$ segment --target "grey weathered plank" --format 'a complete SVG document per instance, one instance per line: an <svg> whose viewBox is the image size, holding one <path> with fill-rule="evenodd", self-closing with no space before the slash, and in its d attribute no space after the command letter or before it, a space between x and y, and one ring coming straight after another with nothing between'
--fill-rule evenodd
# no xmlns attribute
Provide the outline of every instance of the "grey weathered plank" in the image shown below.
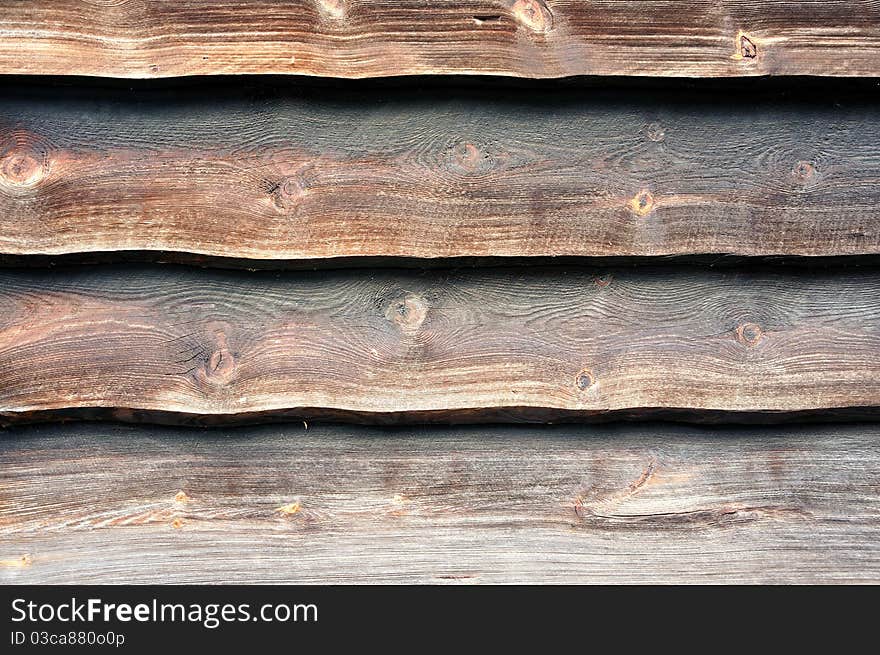
<svg viewBox="0 0 880 655"><path fill-rule="evenodd" d="M840 408L874 412L880 405L880 274L876 271L715 271L693 267L612 269L554 268L408 271L372 270L271 273L208 271L188 268L104 266L57 271L4 271L0 277L0 410L9 421L66 410L119 410L117 417L134 418L133 410L162 413L174 421L197 415L229 420L263 415L342 416L368 421L411 419L460 420L548 419L663 410L697 416L721 412L729 420L755 413L788 415Z"/></svg>
<svg viewBox="0 0 880 655"><path fill-rule="evenodd" d="M0 579L7 583L166 582L643 582L880 582L880 466L877 425L866 425L708 430L667 425L376 429L302 424L208 431L71 423L0 432Z"/></svg>
<svg viewBox="0 0 880 655"><path fill-rule="evenodd" d="M880 202L880 109L864 100L818 90L805 99L749 90L749 102L740 102L744 89L726 94L731 102L711 103L720 91L548 90L368 88L231 91L228 86L187 90L18 89L8 84L0 100L0 254L20 256L141 250L256 260L310 260L370 256L423 258L478 257L703 255L707 254L827 256L880 254L880 231L874 209Z"/></svg>
<svg viewBox="0 0 880 655"><path fill-rule="evenodd" d="M248 2L133 0L117 1L31 0L1 3L0 12L0 73L97 75L139 78L187 75L270 73L354 77L424 74L472 73L536 77L579 75L639 75L696 77L770 75L876 76L880 71L880 5L874 0L687 0L431 0L252 0Z"/></svg>

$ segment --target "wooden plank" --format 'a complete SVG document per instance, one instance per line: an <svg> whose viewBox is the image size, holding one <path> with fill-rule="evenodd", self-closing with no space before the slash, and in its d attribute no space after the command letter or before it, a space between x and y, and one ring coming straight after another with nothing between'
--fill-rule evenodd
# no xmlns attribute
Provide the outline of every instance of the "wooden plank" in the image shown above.
<svg viewBox="0 0 880 655"><path fill-rule="evenodd" d="M9 420L40 417L42 412L104 408L123 418L137 418L129 409L164 413L169 421L201 416L242 420L275 415L353 418L366 421L548 419L660 411L736 419L755 413L788 415L832 409L852 409L873 413L880 404L880 276L875 269L851 272L847 268L822 272L720 271L685 267L588 270L567 268L460 271L221 272L173 267L101 267L60 271L6 271L0 275L0 412Z"/></svg>
<svg viewBox="0 0 880 655"><path fill-rule="evenodd" d="M745 0L638 1L604 0L384 0L259 0L241 3L211 0L98 2L83 3L73 0L28 0L0 5L0 67L1 73L94 75L139 78L191 75L267 73L348 77L352 78L420 74L491 74L538 78L578 75L636 75L697 77L771 75L876 76L880 70L880 7L872 0L770 0L758 3Z"/></svg>
<svg viewBox="0 0 880 655"><path fill-rule="evenodd" d="M357 583L366 582L640 582L880 582L880 466L878 425L706 430L659 425L595 426L379 429L297 425L211 431L76 424L17 430L0 435L0 579L7 583L240 582Z"/></svg>
<svg viewBox="0 0 880 655"><path fill-rule="evenodd" d="M880 202L880 109L861 98L809 94L809 102L756 92L751 103L711 104L718 90L652 92L648 98L636 90L511 90L386 88L231 91L223 86L189 92L178 88L149 91L8 88L0 102L0 254L17 256L122 251L166 251L251 260L306 260L371 256L423 258L478 257L701 255L705 254L827 256L880 253L880 229L873 210Z"/></svg>

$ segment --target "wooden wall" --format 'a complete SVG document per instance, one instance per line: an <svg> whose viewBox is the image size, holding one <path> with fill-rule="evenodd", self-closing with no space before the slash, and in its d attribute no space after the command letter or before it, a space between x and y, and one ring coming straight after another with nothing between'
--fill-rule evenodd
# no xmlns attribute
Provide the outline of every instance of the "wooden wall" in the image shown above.
<svg viewBox="0 0 880 655"><path fill-rule="evenodd" d="M0 542L5 557L0 574L5 582L130 582L475 583L523 581L553 583L876 582L880 547L880 472L876 426L827 426L706 429L665 424L610 425L375 428L297 424L280 426L192 429L90 424L22 428L0 440L3 509Z"/></svg>
<svg viewBox="0 0 880 655"><path fill-rule="evenodd" d="M0 71L7 73L96 75L134 78L226 74L294 74L353 78L426 74L480 74L543 78L579 75L624 75L697 77L775 75L878 76L880 9L874 0L773 0L755 3L749 0L382 0L250 0L246 2L135 0L33 0L2 3L1 14Z"/></svg>
<svg viewBox="0 0 880 655"><path fill-rule="evenodd" d="M40 1L0 5L0 581L7 583L234 582L582 583L587 582L880 582L880 476L877 451L880 401L880 115L875 81L880 71L880 15L877 2L412 1L94 2Z"/></svg>
<svg viewBox="0 0 880 655"><path fill-rule="evenodd" d="M829 90L815 84L745 82L604 87L595 82L521 85L439 82L312 84L291 77L246 83L230 77L227 83L106 89L69 84L49 87L9 84L0 102L0 255L57 255L121 250L160 251L267 262L380 257L434 259L472 257L618 257L679 255L800 256L870 255L880 253L880 232L871 212L878 203L880 119L876 86L854 84Z"/></svg>

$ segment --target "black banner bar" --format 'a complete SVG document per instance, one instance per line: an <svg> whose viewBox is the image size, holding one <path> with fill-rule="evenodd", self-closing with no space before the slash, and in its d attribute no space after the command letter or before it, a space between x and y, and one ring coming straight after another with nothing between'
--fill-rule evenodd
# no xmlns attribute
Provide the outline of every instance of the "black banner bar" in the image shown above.
<svg viewBox="0 0 880 655"><path fill-rule="evenodd" d="M628 626L617 638L638 641L638 635L662 634L673 626L696 625L713 629L726 625L748 626L748 630L785 629L787 620L800 631L814 619L827 624L833 613L829 608L843 609L843 602L829 602L827 594L851 596L854 589L823 589L821 605L808 598L816 592L802 588L474 587L456 586L445 587L171 586L6 586L2 591L4 630L0 652L24 652L35 648L109 650L164 648L184 642L205 647L261 647L285 643L326 647L352 643L381 644L417 633L424 640L460 641L470 634L507 638L543 634L548 640L571 631L606 631ZM423 644L410 643L412 649Z"/></svg>

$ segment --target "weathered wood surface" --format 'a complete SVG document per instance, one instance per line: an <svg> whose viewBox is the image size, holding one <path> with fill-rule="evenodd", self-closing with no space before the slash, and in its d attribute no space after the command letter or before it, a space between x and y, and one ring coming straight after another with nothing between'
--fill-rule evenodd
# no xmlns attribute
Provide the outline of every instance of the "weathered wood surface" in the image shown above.
<svg viewBox="0 0 880 655"><path fill-rule="evenodd" d="M7 271L0 274L0 409L7 420L39 417L41 412L93 408L120 409L116 417L131 417L130 409L168 413L173 421L197 415L252 419L253 415L340 416L369 421L412 419L463 420L518 418L542 420L667 409L692 413L791 413L880 406L880 274L876 271L717 271L687 267L608 269L531 268L417 272L354 270L318 272L260 273L205 271L185 267L102 267L54 271Z"/></svg>
<svg viewBox="0 0 880 655"><path fill-rule="evenodd" d="M231 582L548 582L880 582L880 431L876 425L708 430L655 425L535 428L512 427L379 429L298 425L204 431L74 423L0 432L0 580L10 583Z"/></svg>
<svg viewBox="0 0 880 655"><path fill-rule="evenodd" d="M880 111L876 104L826 93L808 102L755 91L753 102L711 103L718 91L603 91L586 89L484 92L480 89L307 89L223 91L140 90L17 89L10 84L0 100L0 255L27 255L125 251L165 251L254 260L292 260L396 256L420 258L504 256L781 255L868 255L880 253L880 225L874 209L880 204Z"/></svg>
<svg viewBox="0 0 880 655"><path fill-rule="evenodd" d="M17 0L0 4L0 73L69 74L139 78L190 75L261 73L318 75L356 78L413 74L492 74L538 78L578 75L634 75L699 77L768 75L877 76L880 71L880 4L874 0L763 0L691 0L687 1L553 0L266 0L247 2L130 0Z"/></svg>

